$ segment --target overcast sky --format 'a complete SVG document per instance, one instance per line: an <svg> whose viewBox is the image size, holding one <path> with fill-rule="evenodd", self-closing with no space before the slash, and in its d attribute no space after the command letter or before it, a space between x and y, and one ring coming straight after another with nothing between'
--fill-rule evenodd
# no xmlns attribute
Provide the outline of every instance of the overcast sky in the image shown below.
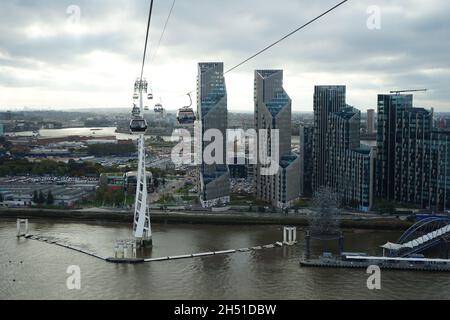
<svg viewBox="0 0 450 320"><path fill-rule="evenodd" d="M240 68L226 76L229 110L253 110L253 69L278 68L284 69L284 87L293 100L293 111L312 111L313 87L318 84L347 84L347 102L363 110L376 107L376 95L394 89L428 88L429 92L415 94L415 105L442 111L450 111L450 0L351 0L328 15ZM0 109L28 106L37 108L126 107L131 105L133 84L140 71L149 0L0 0ZM188 102L183 94L194 89L196 84L197 61L223 61L227 69L340 1L336 0L221 0L177 0L167 31L155 57L156 46L173 0L155 0L148 67L145 73L154 90L155 97L161 97L164 105L169 109L175 109ZM381 29L369 29L366 21L373 16L366 11L372 5L377 5L381 13ZM81 15L78 24L76 13L66 14L70 5L79 6Z"/></svg>

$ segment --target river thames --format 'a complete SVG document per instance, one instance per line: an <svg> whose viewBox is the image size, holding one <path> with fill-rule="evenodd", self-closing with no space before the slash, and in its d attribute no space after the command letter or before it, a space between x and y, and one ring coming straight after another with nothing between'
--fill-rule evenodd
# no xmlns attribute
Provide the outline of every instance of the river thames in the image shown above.
<svg viewBox="0 0 450 320"><path fill-rule="evenodd" d="M112 264L62 247L33 240L15 238L16 225L14 220L0 220L0 299L448 299L450 295L450 274L402 271L381 271L381 290L368 290L366 284L368 276L364 269L333 269L303 268L298 265L303 252L303 230L298 231L299 245L292 247L286 247L215 256L130 265ZM241 248L268 244L282 240L281 226L243 226L176 224L154 224L154 247L151 252L152 257ZM63 221L53 222L31 219L29 233L50 236L75 246L91 250L103 256L112 256L115 239L130 238L130 225L117 223L72 223ZM377 247L389 240L394 241L399 237L399 231L345 231L345 250L350 251L360 251L379 254ZM67 290L67 268L72 265L79 266L81 271L81 290ZM324 244L314 243L317 255ZM336 246L330 243L323 249L336 250Z"/></svg>

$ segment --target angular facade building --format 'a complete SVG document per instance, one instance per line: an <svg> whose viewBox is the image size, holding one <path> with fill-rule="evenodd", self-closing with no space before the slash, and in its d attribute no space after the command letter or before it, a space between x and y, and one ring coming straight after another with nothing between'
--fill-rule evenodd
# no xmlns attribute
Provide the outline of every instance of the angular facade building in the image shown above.
<svg viewBox="0 0 450 320"><path fill-rule="evenodd" d="M210 207L228 203L230 200L230 191L229 172L226 164L225 141L228 117L227 116L227 95L223 71L223 63L217 62L212 63L199 63L198 68L197 91L197 101L198 119L201 129L200 149L203 155L203 153L210 143L214 143L214 141L204 141L204 133L210 129L217 129L222 135L223 139L221 149L223 157L218 161L214 163L206 163L203 158L199 166L198 181L198 187L200 196L200 200L203 207Z"/></svg>
<svg viewBox="0 0 450 320"><path fill-rule="evenodd" d="M295 200L299 198L300 192L300 157L291 151L291 100L283 88L283 70L255 70L254 93L254 104L255 130L259 135L261 130L267 130L268 134L267 144L265 147L268 155L276 154L275 150L272 150L271 135L270 130L274 129L279 131L279 140L276 146L278 152L278 156L275 160L279 166L278 173L271 175L262 174L264 166L259 159L256 169L255 176L255 192L258 199L265 201L279 208L283 209L292 205Z"/></svg>
<svg viewBox="0 0 450 320"><path fill-rule="evenodd" d="M415 204L420 207L441 211L450 207L450 175L448 169L448 162L450 161L448 132L435 128L433 122L433 111L420 108L413 108L413 95L387 94L378 96L377 168L376 193L379 198L406 204Z"/></svg>
<svg viewBox="0 0 450 320"><path fill-rule="evenodd" d="M327 186L337 193L343 202L364 211L368 211L373 206L373 189L375 158L375 151L360 144L360 122L361 118L360 111L347 105L345 101L346 86L316 86L314 96L314 122L312 162L313 163L312 184L313 192L323 186Z"/></svg>

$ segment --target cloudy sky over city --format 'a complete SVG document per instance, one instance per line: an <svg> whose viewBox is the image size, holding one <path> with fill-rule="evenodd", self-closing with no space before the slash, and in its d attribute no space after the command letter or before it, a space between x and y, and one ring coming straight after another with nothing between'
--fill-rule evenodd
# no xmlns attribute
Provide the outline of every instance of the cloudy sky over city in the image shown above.
<svg viewBox="0 0 450 320"><path fill-rule="evenodd" d="M450 111L450 20L448 16L450 4L448 0L351 0L328 15L226 76L229 110L253 110L253 78L255 69L284 69L284 87L292 99L294 111L312 111L313 86L319 84L347 84L347 102L363 110L376 107L376 95L396 89L429 88L428 92L415 94L415 105L442 111ZM133 84L139 73L146 28L149 0L1 0L0 5L0 109L26 107L40 108L59 108L126 107L131 105ZM157 98L169 109L175 109L189 102L183 94L194 89L196 84L197 61L224 61L226 70L339 2L338 0L277 0L177 0L173 13L161 45L156 47L173 0L155 0L147 68L145 73ZM367 28L373 24L378 7L380 14L380 28Z"/></svg>

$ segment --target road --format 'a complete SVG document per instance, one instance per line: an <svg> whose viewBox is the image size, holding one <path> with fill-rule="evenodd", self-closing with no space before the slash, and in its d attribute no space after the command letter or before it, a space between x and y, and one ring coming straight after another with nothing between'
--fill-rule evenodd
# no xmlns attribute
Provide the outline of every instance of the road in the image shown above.
<svg viewBox="0 0 450 320"><path fill-rule="evenodd" d="M147 202L149 205L154 204L159 200L161 196L165 194L174 193L179 189L184 186L185 181L186 180L182 178L178 178L175 180L166 180L166 182L165 186L160 186L155 192L151 193L148 195Z"/></svg>

